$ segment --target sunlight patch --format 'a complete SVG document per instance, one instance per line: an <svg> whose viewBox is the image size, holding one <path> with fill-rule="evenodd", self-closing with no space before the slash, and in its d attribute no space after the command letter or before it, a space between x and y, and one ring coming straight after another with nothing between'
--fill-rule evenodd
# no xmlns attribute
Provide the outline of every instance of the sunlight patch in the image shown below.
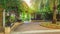
<svg viewBox="0 0 60 34"><path fill-rule="evenodd" d="M31 6L31 0L22 0L26 2L29 7Z"/></svg>

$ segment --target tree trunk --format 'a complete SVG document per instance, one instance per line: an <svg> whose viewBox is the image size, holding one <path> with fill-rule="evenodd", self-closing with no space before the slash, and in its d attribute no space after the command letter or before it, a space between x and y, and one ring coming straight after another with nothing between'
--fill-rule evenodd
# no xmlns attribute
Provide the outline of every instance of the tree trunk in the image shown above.
<svg viewBox="0 0 60 34"><path fill-rule="evenodd" d="M57 12L56 14L57 10L57 6L56 1L58 0L55 0L54 3L53 7L54 5L53 10L53 18L52 23L55 24L56 24L57 18L56 20L56 16Z"/></svg>
<svg viewBox="0 0 60 34"><path fill-rule="evenodd" d="M3 8L0 8L0 32L4 31L3 30Z"/></svg>

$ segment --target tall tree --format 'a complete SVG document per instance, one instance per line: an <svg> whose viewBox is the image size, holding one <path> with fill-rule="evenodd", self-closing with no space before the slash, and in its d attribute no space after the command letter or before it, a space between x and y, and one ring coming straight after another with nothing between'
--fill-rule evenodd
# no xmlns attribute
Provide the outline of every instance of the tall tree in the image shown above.
<svg viewBox="0 0 60 34"><path fill-rule="evenodd" d="M53 3L53 19L52 23L55 24L56 24L57 18L56 19L57 9L57 1L59 0L54 0Z"/></svg>
<svg viewBox="0 0 60 34"><path fill-rule="evenodd" d="M3 15L4 5L4 0L0 0L0 32L3 31L4 31L3 26L3 20L2 17L3 19Z"/></svg>

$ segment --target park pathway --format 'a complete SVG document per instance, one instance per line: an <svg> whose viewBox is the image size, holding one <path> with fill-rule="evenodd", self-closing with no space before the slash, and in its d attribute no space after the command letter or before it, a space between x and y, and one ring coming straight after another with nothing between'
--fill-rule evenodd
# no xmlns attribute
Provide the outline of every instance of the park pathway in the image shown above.
<svg viewBox="0 0 60 34"><path fill-rule="evenodd" d="M39 22L32 22L30 23L25 23L19 26L13 31L12 30L11 34L60 34L60 30L55 30L48 28L40 26L41 23Z"/></svg>
<svg viewBox="0 0 60 34"><path fill-rule="evenodd" d="M25 23L17 27L14 31L16 32L27 31L38 30L48 30L49 28L44 27L40 26L40 22L33 22L29 23Z"/></svg>

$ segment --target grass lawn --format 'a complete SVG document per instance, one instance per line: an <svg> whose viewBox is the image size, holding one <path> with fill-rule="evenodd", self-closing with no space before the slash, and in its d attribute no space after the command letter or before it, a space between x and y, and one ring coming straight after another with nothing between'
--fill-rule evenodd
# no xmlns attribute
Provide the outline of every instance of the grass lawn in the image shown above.
<svg viewBox="0 0 60 34"><path fill-rule="evenodd" d="M54 29L60 29L60 23L57 22L57 24L47 23L41 23L40 26L41 26Z"/></svg>

